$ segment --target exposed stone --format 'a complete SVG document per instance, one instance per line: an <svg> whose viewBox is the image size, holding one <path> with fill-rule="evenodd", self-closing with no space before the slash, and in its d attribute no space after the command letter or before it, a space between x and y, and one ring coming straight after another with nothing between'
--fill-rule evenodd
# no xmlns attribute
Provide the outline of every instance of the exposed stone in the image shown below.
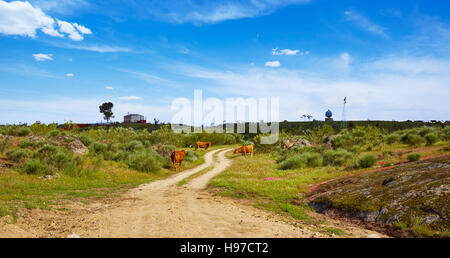
<svg viewBox="0 0 450 258"><path fill-rule="evenodd" d="M290 149L295 146L302 147L312 146L312 145L308 140L304 139L303 139L288 138L283 140L282 147L284 149Z"/></svg>
<svg viewBox="0 0 450 258"><path fill-rule="evenodd" d="M349 178L334 180L319 186L314 192L307 194L306 199L310 206L318 212L326 213L333 210L351 217L359 219L367 223L378 222L389 225L399 223L412 227L418 223L429 228L431 232L444 232L449 229L450 222L449 218L450 210L449 196L450 176L450 155L418 162L403 164L388 170L359 175ZM344 180L352 183L343 184Z"/></svg>

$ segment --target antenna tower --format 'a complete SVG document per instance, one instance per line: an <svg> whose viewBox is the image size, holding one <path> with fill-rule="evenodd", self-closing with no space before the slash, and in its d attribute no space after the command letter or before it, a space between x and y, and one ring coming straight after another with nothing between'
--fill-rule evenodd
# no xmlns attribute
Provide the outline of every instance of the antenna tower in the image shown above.
<svg viewBox="0 0 450 258"><path fill-rule="evenodd" d="M342 120L341 129L343 129L347 128L346 112L346 107L347 99L345 96L344 101L342 115Z"/></svg>

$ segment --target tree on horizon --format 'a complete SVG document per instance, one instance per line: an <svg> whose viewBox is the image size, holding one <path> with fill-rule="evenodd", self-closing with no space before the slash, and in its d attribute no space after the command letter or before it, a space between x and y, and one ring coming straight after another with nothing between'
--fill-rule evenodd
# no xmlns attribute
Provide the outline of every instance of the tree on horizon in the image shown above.
<svg viewBox="0 0 450 258"><path fill-rule="evenodd" d="M114 106L113 103L110 102L106 102L99 106L100 112L101 113L104 115L104 119L109 123L110 119L113 118L114 118L112 110L113 106Z"/></svg>

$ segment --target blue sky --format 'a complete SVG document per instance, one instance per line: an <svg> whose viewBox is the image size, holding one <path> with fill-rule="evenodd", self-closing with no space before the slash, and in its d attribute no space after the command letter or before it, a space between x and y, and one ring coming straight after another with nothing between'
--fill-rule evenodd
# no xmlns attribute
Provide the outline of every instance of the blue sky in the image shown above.
<svg viewBox="0 0 450 258"><path fill-rule="evenodd" d="M280 120L299 121L302 114L311 114L318 119L323 119L325 110L331 109L335 114L335 119L341 119L342 99L348 97L347 119L418 120L448 120L450 107L450 1L317 0L181 1L106 0L100 1L76 0L52 0L0 1L0 124L26 122L98 122L102 120L97 107L105 101L113 102L117 122L128 112L144 114L150 121L155 117L168 122L174 114L170 109L172 100L180 97L193 98L194 89L202 89L205 97L216 97L223 100L228 97L278 97L280 101Z"/></svg>

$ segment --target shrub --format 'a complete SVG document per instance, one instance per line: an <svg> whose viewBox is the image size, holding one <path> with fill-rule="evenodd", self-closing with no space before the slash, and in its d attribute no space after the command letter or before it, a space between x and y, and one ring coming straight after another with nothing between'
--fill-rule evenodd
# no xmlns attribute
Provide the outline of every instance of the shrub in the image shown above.
<svg viewBox="0 0 450 258"><path fill-rule="evenodd" d="M27 136L31 134L32 132L30 128L26 127L22 127L17 130L17 135L20 136Z"/></svg>
<svg viewBox="0 0 450 258"><path fill-rule="evenodd" d="M306 168L307 166L307 159L305 155L295 155L295 156L288 158L282 162L280 164L280 169L282 170L297 169L302 168Z"/></svg>
<svg viewBox="0 0 450 258"><path fill-rule="evenodd" d="M95 154L101 154L105 153L108 149L108 145L104 143L98 142L94 142L91 147Z"/></svg>
<svg viewBox="0 0 450 258"><path fill-rule="evenodd" d="M37 159L35 159L27 161L24 167L24 172L28 174L50 174L51 170L50 169L46 164L41 163L41 161Z"/></svg>
<svg viewBox="0 0 450 258"><path fill-rule="evenodd" d="M302 154L306 157L307 162L307 166L310 167L319 167L323 165L323 160L322 155L321 155L318 153L304 153L306 154Z"/></svg>
<svg viewBox="0 0 450 258"><path fill-rule="evenodd" d="M36 152L35 157L37 157L43 160L50 161L51 159L57 152L58 151L56 147L52 145L48 145L48 144L42 147Z"/></svg>
<svg viewBox="0 0 450 258"><path fill-rule="evenodd" d="M406 133L401 136L401 142L412 146L417 146L423 143L424 139L413 130L410 131Z"/></svg>
<svg viewBox="0 0 450 258"><path fill-rule="evenodd" d="M374 154L366 154L359 157L359 166L362 168L368 168L372 167L376 164L377 160Z"/></svg>
<svg viewBox="0 0 450 258"><path fill-rule="evenodd" d="M421 158L421 154L419 153L413 152L414 153L410 153L408 156L408 160L412 162L417 161Z"/></svg>
<svg viewBox="0 0 450 258"><path fill-rule="evenodd" d="M86 146L90 146L94 141L91 137L84 135L80 135L79 138L82 143Z"/></svg>
<svg viewBox="0 0 450 258"><path fill-rule="evenodd" d="M157 149L157 153L162 156L165 157L170 157L173 151L175 151L176 147L173 145L163 145Z"/></svg>
<svg viewBox="0 0 450 258"><path fill-rule="evenodd" d="M19 147L22 148L28 148L33 145L30 141L26 140L24 140L20 143Z"/></svg>
<svg viewBox="0 0 450 258"><path fill-rule="evenodd" d="M60 135L60 131L56 129L51 131L50 130L49 135L53 137L56 136Z"/></svg>
<svg viewBox="0 0 450 258"><path fill-rule="evenodd" d="M157 154L156 152L149 150L147 151L142 151L130 156L128 159L127 163L130 168L143 172L150 172L154 173L159 171L161 168L164 161L162 157Z"/></svg>
<svg viewBox="0 0 450 258"><path fill-rule="evenodd" d="M388 145L392 145L399 142L400 140L400 136L397 134L391 134L387 136L386 135L385 141Z"/></svg>
<svg viewBox="0 0 450 258"><path fill-rule="evenodd" d="M196 160L200 157L199 156L196 152L189 150L186 153L186 155L184 159L187 161L191 162Z"/></svg>
<svg viewBox="0 0 450 258"><path fill-rule="evenodd" d="M8 140L0 138L0 154L10 146L10 142Z"/></svg>
<svg viewBox="0 0 450 258"><path fill-rule="evenodd" d="M354 159L354 154L343 149L339 149L337 150L329 150L325 151L323 157L323 161L324 165L339 166L341 166L347 163L353 159Z"/></svg>
<svg viewBox="0 0 450 258"><path fill-rule="evenodd" d="M436 133L430 133L426 135L425 136L426 145L428 146L432 146L433 145L437 142L438 138L438 137Z"/></svg>
<svg viewBox="0 0 450 258"><path fill-rule="evenodd" d="M135 140L136 141L132 141L126 144L125 144L124 148L126 151L130 151L133 152L143 150L144 148L143 144L139 141Z"/></svg>
<svg viewBox="0 0 450 258"><path fill-rule="evenodd" d="M28 150L22 149L15 149L10 151L6 154L8 159L14 161L19 162L17 161L22 161L29 157L30 154Z"/></svg>
<svg viewBox="0 0 450 258"><path fill-rule="evenodd" d="M356 154L359 154L361 151L361 147L357 145L356 145L352 147L350 151Z"/></svg>
<svg viewBox="0 0 450 258"><path fill-rule="evenodd" d="M64 169L68 164L72 162L73 158L73 155L70 154L65 152L58 152L54 157L52 160L52 162L55 166L56 168L60 169Z"/></svg>
<svg viewBox="0 0 450 258"><path fill-rule="evenodd" d="M384 159L389 157L393 156L393 152L389 150L383 150L382 153L382 155Z"/></svg>
<svg viewBox="0 0 450 258"><path fill-rule="evenodd" d="M433 132L433 129L429 127L424 127L419 130L419 134L421 137L425 137L425 135L426 135Z"/></svg>

